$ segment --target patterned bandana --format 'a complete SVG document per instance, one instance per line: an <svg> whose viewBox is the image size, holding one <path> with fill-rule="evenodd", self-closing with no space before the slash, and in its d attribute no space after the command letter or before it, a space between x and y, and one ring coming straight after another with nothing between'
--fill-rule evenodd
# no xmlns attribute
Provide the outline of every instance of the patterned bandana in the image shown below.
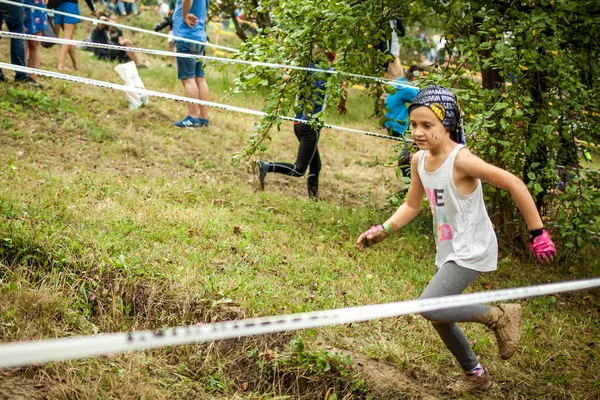
<svg viewBox="0 0 600 400"><path fill-rule="evenodd" d="M419 92L408 109L409 114L414 109L421 106L429 107L450 133L451 139L457 143L461 144L465 144L464 133L464 126L461 114L461 110L456 97L451 91L444 87L440 86L429 86Z"/></svg>

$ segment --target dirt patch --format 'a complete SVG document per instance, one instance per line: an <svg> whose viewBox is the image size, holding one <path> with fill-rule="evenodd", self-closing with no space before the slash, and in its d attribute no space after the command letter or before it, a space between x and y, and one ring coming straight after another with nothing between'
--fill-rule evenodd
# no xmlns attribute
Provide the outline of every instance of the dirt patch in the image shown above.
<svg viewBox="0 0 600 400"><path fill-rule="evenodd" d="M2 371L0 373L0 400L27 400L48 399L48 390L47 385L43 382L38 380L30 379L20 376L13 376L10 372Z"/></svg>
<svg viewBox="0 0 600 400"><path fill-rule="evenodd" d="M412 399L435 400L439 397L426 392L420 384L418 385L411 376L397 369L395 365L389 362L370 358L355 352L330 346L323 347L327 352L332 352L343 357L349 356L353 363L353 368L365 381L370 395L377 399Z"/></svg>

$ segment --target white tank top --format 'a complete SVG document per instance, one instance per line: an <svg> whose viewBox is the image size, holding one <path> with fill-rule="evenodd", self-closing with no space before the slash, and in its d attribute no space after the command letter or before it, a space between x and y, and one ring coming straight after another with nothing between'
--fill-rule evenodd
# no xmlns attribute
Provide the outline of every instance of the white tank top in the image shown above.
<svg viewBox="0 0 600 400"><path fill-rule="evenodd" d="M453 175L456 155L463 145L457 145L449 155L442 165L434 172L426 172L424 166L428 151L423 151L418 162L418 173L426 192L427 197L433 216L433 225L437 251L436 260L436 268L441 268L444 263L452 261L459 266L482 272L497 270L497 257L498 249L496 236L484 204L481 181L478 181L476 189L469 195L462 195L455 186Z"/></svg>

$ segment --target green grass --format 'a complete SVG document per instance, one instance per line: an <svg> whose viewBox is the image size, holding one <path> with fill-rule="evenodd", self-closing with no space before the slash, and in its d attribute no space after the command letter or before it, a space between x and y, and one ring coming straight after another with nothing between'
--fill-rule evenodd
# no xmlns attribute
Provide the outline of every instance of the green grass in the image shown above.
<svg viewBox="0 0 600 400"><path fill-rule="evenodd" d="M240 150L250 135L255 117L211 109L209 129L181 130L169 124L185 115L185 104L151 98L148 107L129 112L123 93L40 77L47 90L41 92L10 83L0 85L0 233L0 341L12 341L161 327L415 299L433 275L434 246L428 213L424 212L407 229L362 254L352 248L357 235L371 225L382 221L394 210L386 199L401 185L391 166L367 166L377 159L387 161L394 153L391 142L324 129L320 146L323 162L321 189L324 202L308 202L305 180L269 175L265 192L256 192L249 167L231 163L231 154ZM49 364L8 371L0 377L0 393L15 393L18 388L34 398L212 398L397 398L450 397L444 389L460 372L428 322L416 315L399 318L274 335ZM597 290L522 300L524 311L523 341L517 355L508 362L499 359L492 335L480 326L464 324L467 335L497 384L488 393L467 398L595 398L599 397L600 296ZM469 289L475 291L530 285L599 275L592 251L583 265L537 266L515 254L502 254L497 272L485 276ZM183 94L174 70L161 59L148 57L151 69L139 71L148 89ZM362 92L350 91L347 116L331 118L331 123L376 131L376 121L370 118L371 107ZM291 125L284 123L261 158L293 160L297 144ZM69 73L120 83L111 63L98 61L78 50L81 70ZM236 67L206 68L212 101L221 101L223 90L236 76ZM229 104L260 110L264 100L260 94L239 94L223 100ZM372 357L390 368L379 378L358 368ZM167 41L137 34L131 38L142 47L164 48ZM55 70L58 47L43 52L43 68ZM146 16L134 21L149 29L160 18ZM8 55L8 41L0 41L0 48ZM88 35L79 25L78 39Z"/></svg>

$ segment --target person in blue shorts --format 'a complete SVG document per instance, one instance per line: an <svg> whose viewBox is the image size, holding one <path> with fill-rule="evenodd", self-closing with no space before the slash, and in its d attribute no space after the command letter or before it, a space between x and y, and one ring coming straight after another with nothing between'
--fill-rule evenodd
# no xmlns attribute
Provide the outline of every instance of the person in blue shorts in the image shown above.
<svg viewBox="0 0 600 400"><path fill-rule="evenodd" d="M77 16L79 16L80 12L77 0L64 0L56 7L56 11L72 14L74 16L67 16L59 14L54 14L54 24L57 36L60 36L60 30L63 29L63 39L73 39L77 24L81 21ZM65 68L65 63L67 55L68 54L72 61L73 67L76 71L79 68L76 60L75 47L76 46L63 44L60 49L58 64L58 70L62 72ZM90 9L95 13L96 12L96 8L92 0L85 0Z"/></svg>
<svg viewBox="0 0 600 400"><path fill-rule="evenodd" d="M32 35L41 36L44 30L48 28L48 20L45 12L40 10L24 7L23 20L24 18L24 33ZM33 40L27 40L25 49L26 51L26 65L29 67L39 69L41 64L41 42ZM24 4L45 8L46 0L25 0ZM42 88L42 85L36 82L31 84L37 87ZM30 74L31 79L35 81L36 79L36 74Z"/></svg>
<svg viewBox="0 0 600 400"><path fill-rule="evenodd" d="M177 53L200 55L205 55L205 46L196 42L206 42L207 38L206 31L206 25L208 5L208 0L177 0L172 22L173 36L191 40L192 42L179 39L175 39L175 49ZM178 78L182 81L185 97L209 101L209 89L205 79L204 65L201 59L177 57ZM187 128L209 127L208 115L208 106L188 103L188 115L182 120L174 123L176 127Z"/></svg>

